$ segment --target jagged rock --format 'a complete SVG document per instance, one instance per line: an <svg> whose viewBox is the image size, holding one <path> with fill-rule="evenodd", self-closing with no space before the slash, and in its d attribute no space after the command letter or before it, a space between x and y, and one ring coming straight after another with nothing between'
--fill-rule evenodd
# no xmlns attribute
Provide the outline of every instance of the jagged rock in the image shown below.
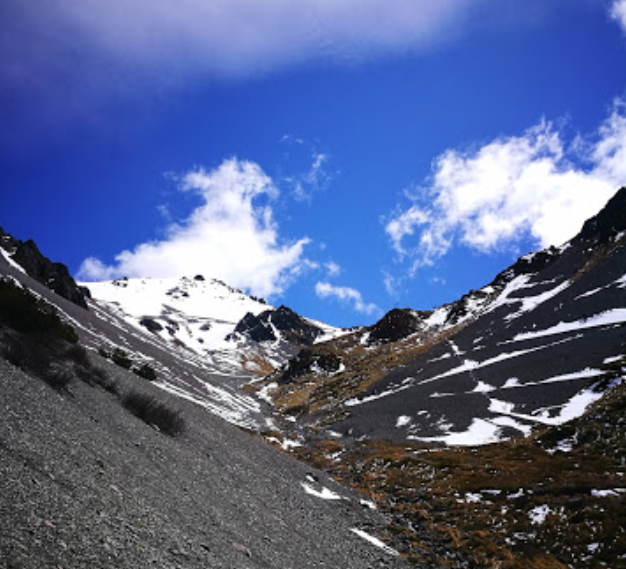
<svg viewBox="0 0 626 569"><path fill-rule="evenodd" d="M604 208L595 216L586 221L580 233L576 239L588 241L597 239L602 244L606 243L619 233L626 230L626 187L622 187L608 202Z"/></svg>
<svg viewBox="0 0 626 569"><path fill-rule="evenodd" d="M390 342L397 341L414 333L418 330L421 321L416 312L409 309L394 309L390 311L380 320L370 328L370 343L375 342Z"/></svg>
<svg viewBox="0 0 626 569"><path fill-rule="evenodd" d="M278 340L274 330L278 330L283 338L292 343L298 345L311 345L323 331L310 323L292 310L285 306L281 306L277 309L265 311L256 316L249 312L237 325L233 337L238 334L256 342L274 341Z"/></svg>
<svg viewBox="0 0 626 569"><path fill-rule="evenodd" d="M481 290L476 291L472 290L470 292L463 296L457 301L451 304L451 308L446 319L446 324L452 325L456 324L469 314L472 308L475 303L483 301L489 294Z"/></svg>
<svg viewBox="0 0 626 569"><path fill-rule="evenodd" d="M14 238L8 234L0 227L0 245L9 252L13 260L23 268L29 276L40 282L61 296L83 308L87 309L86 296L83 287L79 287L71 276L67 267L61 263L52 262L41 253L33 240L22 241Z"/></svg>
<svg viewBox="0 0 626 569"><path fill-rule="evenodd" d="M255 342L274 341L277 339L272 329L268 324L269 316L268 317L269 311L265 311L258 316L256 316L248 312L235 328L235 332L244 335Z"/></svg>
<svg viewBox="0 0 626 569"><path fill-rule="evenodd" d="M151 332L158 332L164 329L155 319L149 317L145 317L140 320L140 325L144 327Z"/></svg>

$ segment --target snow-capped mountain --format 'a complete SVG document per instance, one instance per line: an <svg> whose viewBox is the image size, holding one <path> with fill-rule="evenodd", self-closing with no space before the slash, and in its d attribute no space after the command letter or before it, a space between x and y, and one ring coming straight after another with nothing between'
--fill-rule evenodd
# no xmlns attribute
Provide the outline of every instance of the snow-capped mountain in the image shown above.
<svg viewBox="0 0 626 569"><path fill-rule="evenodd" d="M234 331L238 322L249 313L256 315L270 307L262 300L253 298L217 280L207 279L200 274L192 278L144 279L125 279L101 282L83 283L91 295L90 305L94 310L116 314L138 330L148 332L170 344L186 348L201 356L216 350L232 350L232 343L225 338Z"/></svg>
<svg viewBox="0 0 626 569"><path fill-rule="evenodd" d="M32 241L21 242L0 229L0 272L10 276L49 301L79 330L81 341L95 352L109 354L120 351L131 357L136 366L149 365L157 371L156 385L199 404L231 422L254 429L265 426L262 400L241 390L245 384L274 370L307 345L340 335L341 330L303 317L283 306L277 308L215 279L201 275L164 279L122 279L104 282L75 283L64 265L47 260Z"/></svg>
<svg viewBox="0 0 626 569"><path fill-rule="evenodd" d="M587 222L578 236L560 247L525 255L486 286L434 311L393 310L372 326L332 341L305 348L295 359L264 382L264 393L272 397L277 409L304 422L328 427L336 435L465 445L489 443L530 433L535 426L560 424L580 415L614 383L611 363L622 359L626 340L626 189L621 189L599 214Z"/></svg>
<svg viewBox="0 0 626 569"><path fill-rule="evenodd" d="M341 331L303 317L284 306L272 306L201 274L178 279L128 279L77 286L64 266L46 259L32 242L23 243L0 231L0 280L4 293L0 323L0 380L8 411L2 414L2 510L7 516L7 552L19 566L72 565L75 559L92 559L92 551L107 566L132 567L138 562L176 568L183 558L189 567L289 567L375 567L486 567L505 559L504 567L555 567L622 566L624 546L624 424L626 360L626 189L622 189L568 244L523 256L487 285L435 310L393 309L373 326ZM128 397L139 392L181 409L190 431L173 441L154 421L127 411ZM36 330L26 333L9 300L20 298L20 288L29 292L32 307L54 316L66 342L49 347ZM216 417L254 431L313 466L293 461ZM76 531L76 520L99 536L90 544ZM340 479L364 496L357 498L334 481ZM69 548L50 547L49 535ZM328 556L321 544L333 543ZM42 545L32 548L34 534Z"/></svg>
<svg viewBox="0 0 626 569"><path fill-rule="evenodd" d="M197 275L193 277L159 279L125 279L111 281L83 283L83 287L90 292L90 308L102 317L113 314L137 330L163 342L173 350L192 352L214 368L216 372L232 371L236 373L264 375L282 364L301 347L336 336L341 331L330 326L304 318L284 306L277 308L267 304L265 300L249 295L218 280Z"/></svg>

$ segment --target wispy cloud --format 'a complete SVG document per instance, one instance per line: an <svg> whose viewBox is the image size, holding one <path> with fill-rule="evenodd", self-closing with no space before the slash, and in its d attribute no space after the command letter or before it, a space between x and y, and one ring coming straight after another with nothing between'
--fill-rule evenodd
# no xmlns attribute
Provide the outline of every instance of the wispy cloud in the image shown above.
<svg viewBox="0 0 626 569"><path fill-rule="evenodd" d="M413 196L410 206L399 210L387 220L385 229L393 247L400 257L411 257L413 270L432 264L454 245L463 245L474 250L487 253L514 246L528 236L542 247L561 244L579 231L584 221L599 210L620 186L626 184L626 115L624 102L617 100L609 116L594 136L586 139L579 137L568 145L564 140L564 134L550 122L542 121L519 137L499 138L476 150L468 151L449 150L434 160L432 177Z"/></svg>
<svg viewBox="0 0 626 569"><path fill-rule="evenodd" d="M124 251L117 255L114 264L108 265L95 258L84 260L78 277L87 280L99 280L124 276L135 277L165 277L204 273L224 280L230 284L259 295L268 296L281 293L300 272L306 270L312 263L304 257L304 250L309 241L306 237L290 243L284 243L279 237L279 228L274 217L272 204L280 192L269 178L256 163L229 159L210 172L200 168L189 172L181 178L181 190L198 194L203 201L183 223L170 225L165 239L142 244L129 251Z"/></svg>
<svg viewBox="0 0 626 569"><path fill-rule="evenodd" d="M174 60L220 73L233 74L253 71L299 60L312 55L355 56L369 50L385 50L428 43L444 33L475 3L467 0L366 0L343 0L339 2L324 0L302 0L295 2L280 0L127 0L95 0L88 2L61 0L39 2L36 7L20 0L5 0L13 14L18 13L23 21L36 24L55 40L65 33L65 43L80 41L84 48L106 54L110 57L135 63L162 63L168 65Z"/></svg>
<svg viewBox="0 0 626 569"><path fill-rule="evenodd" d="M3 0L0 22L0 83L3 87L3 98L29 105L33 112L53 120L61 113L82 115L94 121L94 107L105 109L111 100L117 101L185 85L203 76L241 78L320 58L349 62L399 50L418 49L448 37L461 26L467 12L477 4L476 0L324 0L92 0L43 0L36 2L20 0Z"/></svg>
<svg viewBox="0 0 626 569"><path fill-rule="evenodd" d="M620 25L624 33L626 33L626 0L614 0L610 10L610 14L613 19Z"/></svg>
<svg viewBox="0 0 626 569"><path fill-rule="evenodd" d="M315 194L328 188L339 172L330 167L331 160L328 153L319 149L317 144L303 138L285 134L280 141L285 148L284 157L289 164L289 169L281 175L281 181L290 188L293 196L296 200L310 202Z"/></svg>
<svg viewBox="0 0 626 569"><path fill-rule="evenodd" d="M334 277L340 275L342 271L342 268L336 263L332 261L330 261L325 264L325 268L329 277Z"/></svg>
<svg viewBox="0 0 626 569"><path fill-rule="evenodd" d="M335 299L347 304L351 305L354 310L360 313L368 315L374 315L380 313L379 307L372 303L368 303L364 302L362 295L358 290L348 287L335 286L327 282L318 282L315 287L316 294L319 298L324 299L330 298Z"/></svg>

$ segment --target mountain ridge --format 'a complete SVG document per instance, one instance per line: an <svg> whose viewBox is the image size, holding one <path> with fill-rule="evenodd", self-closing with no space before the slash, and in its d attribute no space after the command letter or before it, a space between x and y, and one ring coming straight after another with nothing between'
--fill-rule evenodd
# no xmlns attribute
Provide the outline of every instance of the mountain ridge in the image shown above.
<svg viewBox="0 0 626 569"><path fill-rule="evenodd" d="M421 429L424 440L460 440L461 433L478 433L478 422L489 431L482 440L491 443L499 438L529 433L533 425L554 419L559 404L563 410L577 395L589 387L591 378L602 375L599 370L604 359L618 355L623 341L626 303L624 267L626 263L626 188L621 188L603 210L585 223L581 232L565 245L525 255L479 290L469 292L459 300L430 311L392 310L375 324L333 341L310 346L263 383L280 414L292 415L316 428L321 427L340 431L345 435L395 439L416 436ZM315 367L320 358L342 361L342 372L320 373ZM483 408L474 418L466 409ZM552 410L544 418L543 409L548 407ZM462 411L454 411L452 400ZM416 395L411 409L411 392ZM576 345L575 355L568 353Z"/></svg>
<svg viewBox="0 0 626 569"><path fill-rule="evenodd" d="M623 434L626 365L626 191L623 187L567 244L523 256L481 288L434 310L393 309L372 325L342 331L300 316L286 307L277 308L203 275L173 279L127 279L93 284L87 311L27 274L7 250L0 257L1 277L51 306L78 345L59 348L59 360L41 382L4 343L13 334L0 319L0 380L8 406L0 436L3 480L0 507L4 528L1 551L12 567L38 568L43 561L69 566L135 566L137 559L164 567L289 567L296 558L299 566L384 567L470 568L537 569L618 567L623 560L623 539L615 533L623 523L625 444ZM134 417L120 405L137 388L167 406L178 405L189 429L170 437L148 418ZM84 496L86 485L98 504L94 543L83 532L94 511L81 499L74 508L70 495ZM173 532L167 536L145 525L141 512L146 504L151 517ZM129 465L139 464L150 483L142 488ZM188 512L213 521L199 532ZM37 535L38 546L28 550L28 535ZM285 543L295 537L304 554ZM189 469L191 483L178 487ZM129 504L120 510L119 491ZM253 521L255 530L246 538L246 527ZM202 487L207 475L213 495ZM168 472L167 463L186 465ZM320 549L320 538L333 546ZM54 539L67 545L55 550ZM124 482L134 491L124 495ZM251 515L241 505L252 503ZM36 338L27 345L37 351ZM41 514L28 510L32 502Z"/></svg>

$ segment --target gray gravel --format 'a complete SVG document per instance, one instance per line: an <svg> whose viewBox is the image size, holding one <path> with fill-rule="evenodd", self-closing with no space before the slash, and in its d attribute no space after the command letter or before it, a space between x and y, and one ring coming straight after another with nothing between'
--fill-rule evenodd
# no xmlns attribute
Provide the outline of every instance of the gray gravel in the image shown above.
<svg viewBox="0 0 626 569"><path fill-rule="evenodd" d="M113 395L75 380L67 393L58 392L0 358L0 567L13 569L70 568L190 568L235 569L380 568L405 567L404 562L355 535L350 528L359 528L378 536L386 521L376 512L363 508L353 494L333 481L242 430L215 417L191 403L168 396L150 384L100 359L96 362L115 376L122 391L140 387L182 410L188 429L177 438L170 438L132 416ZM320 480L312 486L329 488L347 499L330 501L306 494L302 485L310 472Z"/></svg>

